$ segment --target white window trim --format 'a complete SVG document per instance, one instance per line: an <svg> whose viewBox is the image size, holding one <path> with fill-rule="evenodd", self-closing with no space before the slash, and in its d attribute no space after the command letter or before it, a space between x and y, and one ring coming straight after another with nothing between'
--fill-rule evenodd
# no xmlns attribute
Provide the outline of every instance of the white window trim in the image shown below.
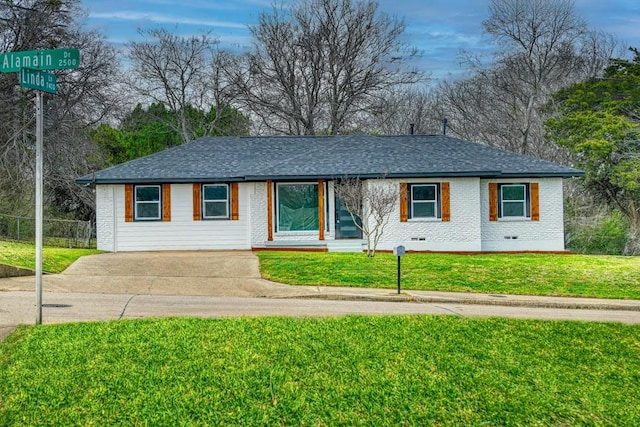
<svg viewBox="0 0 640 427"><path fill-rule="evenodd" d="M303 235L306 234L310 235L312 234L316 234L320 231L319 229L309 230L280 230L279 188L282 186L305 185L314 185L318 187L320 183L311 181L313 182L281 182L276 183L276 188L274 200L275 206L275 220L276 234L283 236ZM325 207L327 204L327 190L324 193L324 201ZM325 218L325 224L326 222L326 216Z"/></svg>
<svg viewBox="0 0 640 427"><path fill-rule="evenodd" d="M157 221L162 219L162 187L159 185L134 185L134 220L139 221ZM146 188L148 187L153 187L158 189L158 201L137 201L137 188ZM139 217L138 212L138 204L158 204L158 217Z"/></svg>
<svg viewBox="0 0 640 427"><path fill-rule="evenodd" d="M527 198L530 197L529 192L527 188L528 183L505 183L499 185L500 212L499 219L501 221L525 221L530 220L530 215L528 215L527 208L528 204L527 202ZM520 216L515 216L511 215L507 216L504 215L504 205L505 201L503 195L503 189L506 187L523 187L524 199L520 200L508 200L507 203L521 202L523 205L523 211L524 215Z"/></svg>
<svg viewBox="0 0 640 427"><path fill-rule="evenodd" d="M409 183L409 216L408 220L413 222L416 221L430 221L434 222L441 221L441 216L438 208L439 206L440 191L440 187L439 183ZM430 186L435 187L435 199L431 200L423 200L415 201L413 195L413 187L423 187L425 186ZM424 204L429 203L434 204L434 216L420 216L416 217L414 214L414 203Z"/></svg>
<svg viewBox="0 0 640 427"><path fill-rule="evenodd" d="M208 220L211 219L213 220L218 219L230 219L230 188L228 184L220 183L218 184L202 184L201 191L201 207L202 219ZM206 202L225 202L226 215L222 216L206 216ZM226 187L226 192L227 196L226 199L205 199L205 187Z"/></svg>

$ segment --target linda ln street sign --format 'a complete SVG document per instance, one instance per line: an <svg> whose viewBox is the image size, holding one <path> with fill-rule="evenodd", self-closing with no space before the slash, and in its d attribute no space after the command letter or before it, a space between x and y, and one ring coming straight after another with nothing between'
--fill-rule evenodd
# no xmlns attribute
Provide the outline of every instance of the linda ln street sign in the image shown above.
<svg viewBox="0 0 640 427"><path fill-rule="evenodd" d="M78 48L62 48L64 49L41 50L14 52L9 52L0 54L0 72L4 73L13 72L18 72L22 68L27 68L41 70L74 69L80 65L80 54Z"/></svg>
<svg viewBox="0 0 640 427"><path fill-rule="evenodd" d="M19 82L22 87L34 89L54 94L57 93L57 78L55 74L50 73L43 71L26 68L21 68L19 75Z"/></svg>

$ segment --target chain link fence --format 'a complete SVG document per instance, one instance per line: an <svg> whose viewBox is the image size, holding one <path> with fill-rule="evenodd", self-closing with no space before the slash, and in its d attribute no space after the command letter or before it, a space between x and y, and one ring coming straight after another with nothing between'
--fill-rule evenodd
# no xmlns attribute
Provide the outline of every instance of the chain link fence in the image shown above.
<svg viewBox="0 0 640 427"><path fill-rule="evenodd" d="M95 228L91 221L86 221L55 219L49 219L45 218L43 221L43 241L45 245L61 247L76 248L95 248L96 244L95 233ZM4 214L0 214L0 238L8 240L31 242L35 242L35 219Z"/></svg>

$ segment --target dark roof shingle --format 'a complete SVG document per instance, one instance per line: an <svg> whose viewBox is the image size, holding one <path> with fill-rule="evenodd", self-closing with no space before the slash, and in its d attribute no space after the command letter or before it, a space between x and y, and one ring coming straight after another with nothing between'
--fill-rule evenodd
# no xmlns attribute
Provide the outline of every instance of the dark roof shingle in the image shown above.
<svg viewBox="0 0 640 427"><path fill-rule="evenodd" d="M442 135L375 136L364 134L339 136L214 137L208 137L90 174L77 179L79 184L95 183L99 184L122 183L248 181L330 178L347 176L372 177L384 176L401 178L470 176L495 178L502 177L570 177L583 175L582 171L532 157L513 153L484 145Z"/></svg>

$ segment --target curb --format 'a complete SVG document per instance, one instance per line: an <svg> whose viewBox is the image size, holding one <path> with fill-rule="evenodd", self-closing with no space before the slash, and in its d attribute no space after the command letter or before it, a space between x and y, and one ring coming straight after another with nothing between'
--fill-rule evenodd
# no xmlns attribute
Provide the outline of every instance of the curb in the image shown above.
<svg viewBox="0 0 640 427"><path fill-rule="evenodd" d="M275 298L307 299L364 301L428 303L457 304L484 305L493 306L522 307L539 308L562 309L605 310L628 311L640 311L640 301L636 304L623 304L612 302L603 301L594 303L578 301L572 301L569 299L561 301L543 301L512 299L489 299L485 297L458 298L452 297L420 296L408 294L372 295L368 295L356 294L352 295L342 294L307 294L285 297L280 296Z"/></svg>

